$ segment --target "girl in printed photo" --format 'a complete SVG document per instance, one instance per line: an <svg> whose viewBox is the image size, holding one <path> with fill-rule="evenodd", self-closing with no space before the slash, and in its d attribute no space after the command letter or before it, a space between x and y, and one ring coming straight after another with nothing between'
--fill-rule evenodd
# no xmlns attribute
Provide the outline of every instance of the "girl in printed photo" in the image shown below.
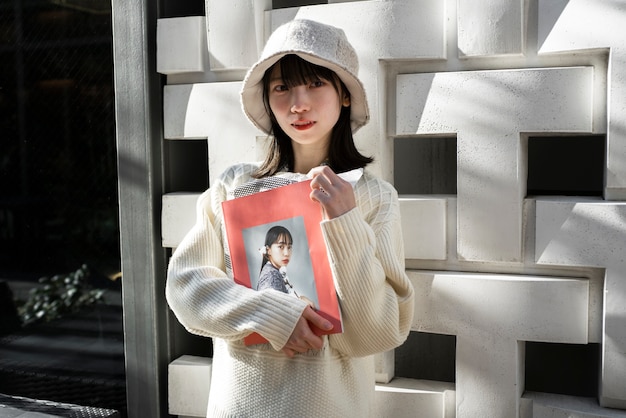
<svg viewBox="0 0 626 418"><path fill-rule="evenodd" d="M297 295L292 285L288 281L286 275L287 266L291 259L293 251L293 238L290 232L285 227L278 225L269 229L266 235L264 245L261 249L262 259L261 269L257 286L257 290L274 289L286 293Z"/></svg>

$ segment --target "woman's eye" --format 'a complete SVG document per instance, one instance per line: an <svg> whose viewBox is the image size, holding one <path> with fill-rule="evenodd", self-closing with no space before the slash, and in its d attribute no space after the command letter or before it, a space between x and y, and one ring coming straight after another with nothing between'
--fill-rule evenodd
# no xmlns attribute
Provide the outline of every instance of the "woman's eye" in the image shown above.
<svg viewBox="0 0 626 418"><path fill-rule="evenodd" d="M279 84L281 85L276 85L273 89L274 91L279 92L283 92L288 90L287 86L285 85Z"/></svg>
<svg viewBox="0 0 626 418"><path fill-rule="evenodd" d="M313 87L322 87L325 83L321 80L316 80L311 83L312 88Z"/></svg>

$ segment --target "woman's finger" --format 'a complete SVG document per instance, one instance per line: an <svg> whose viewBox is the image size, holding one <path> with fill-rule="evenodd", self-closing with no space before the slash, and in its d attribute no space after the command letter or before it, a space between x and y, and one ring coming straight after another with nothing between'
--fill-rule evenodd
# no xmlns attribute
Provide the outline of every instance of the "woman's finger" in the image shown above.
<svg viewBox="0 0 626 418"><path fill-rule="evenodd" d="M342 215L353 209L356 205L356 200L350 183L342 179L327 166L320 166L312 169L308 175L312 177L310 199L318 202L322 205L324 212L325 219L332 219Z"/></svg>

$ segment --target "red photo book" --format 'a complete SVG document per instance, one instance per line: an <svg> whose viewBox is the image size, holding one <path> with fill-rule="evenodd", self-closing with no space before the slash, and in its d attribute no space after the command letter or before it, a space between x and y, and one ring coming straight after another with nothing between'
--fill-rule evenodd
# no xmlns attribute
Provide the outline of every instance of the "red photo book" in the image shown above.
<svg viewBox="0 0 626 418"><path fill-rule="evenodd" d="M309 302L317 312L334 324L331 331L314 330L318 335L342 332L341 316L327 252L320 225L322 218L322 211L320 205L309 198L310 190L310 180L247 195L223 202L222 206L233 275L236 283L260 291L282 291ZM245 338L245 344L249 345L267 342L265 338L255 333Z"/></svg>

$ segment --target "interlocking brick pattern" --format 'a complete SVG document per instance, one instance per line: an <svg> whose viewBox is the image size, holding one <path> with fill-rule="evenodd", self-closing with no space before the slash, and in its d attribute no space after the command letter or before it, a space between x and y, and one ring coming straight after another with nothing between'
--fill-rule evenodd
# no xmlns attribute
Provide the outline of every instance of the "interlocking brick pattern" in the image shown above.
<svg viewBox="0 0 626 418"><path fill-rule="evenodd" d="M626 93L626 44L622 35L626 19L626 2L611 0L485 0L479 8L471 1L436 0L354 1L272 10L270 1L231 0L227 11L221 1L206 0L206 36L194 16L158 24L168 45L194 45L206 41L205 50L186 48L186 55L159 44L159 71L168 76L164 97L164 133L169 140L206 139L209 145L209 178L213 178L234 161L257 159L261 134L241 114L237 92L247 66L253 63L268 34L277 26L293 17L305 17L342 27L360 55L360 76L368 92L372 121L355 136L360 149L377 157L372 170L389 181L403 173L394 171L393 137L409 140L455 136L457 143L457 196L401 196L408 271L418 294L413 330L456 336L456 382L452 384L398 378L377 387L378 416L509 417L583 416L588 417L626 416ZM527 138L531 135L557 136L566 134L607 135L606 179L603 198L552 197L536 198L526 196ZM596 399L524 392L524 341L569 344L601 343L600 384ZM181 222L178 213L194 213L189 195L165 195L163 243L172 248L194 219ZM393 376L389 353L379 358L379 376ZM172 363L170 373L180 373ZM201 417L205 406L195 409Z"/></svg>

